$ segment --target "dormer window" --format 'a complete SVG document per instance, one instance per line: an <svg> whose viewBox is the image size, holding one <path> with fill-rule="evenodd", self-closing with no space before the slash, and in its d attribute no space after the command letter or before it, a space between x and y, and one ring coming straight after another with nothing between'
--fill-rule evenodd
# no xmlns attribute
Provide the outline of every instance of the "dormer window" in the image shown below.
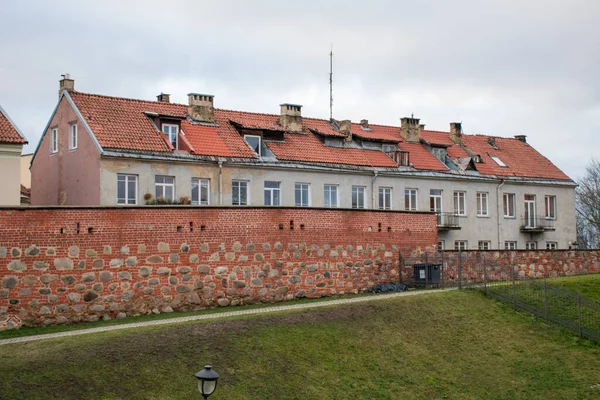
<svg viewBox="0 0 600 400"><path fill-rule="evenodd" d="M178 132L179 128L178 125L172 124L163 124L162 127L162 132L166 135L167 139L171 144L176 151L178 148Z"/></svg>
<svg viewBox="0 0 600 400"><path fill-rule="evenodd" d="M383 144L382 146L383 152L388 153L398 151L399 149L397 145Z"/></svg>
<svg viewBox="0 0 600 400"><path fill-rule="evenodd" d="M445 162L446 155L447 151L446 148L438 147L432 147L431 149L431 153L439 160L443 162Z"/></svg>
<svg viewBox="0 0 600 400"><path fill-rule="evenodd" d="M246 142L259 157L262 156L261 151L261 138L260 136L250 135L244 135L244 139Z"/></svg>

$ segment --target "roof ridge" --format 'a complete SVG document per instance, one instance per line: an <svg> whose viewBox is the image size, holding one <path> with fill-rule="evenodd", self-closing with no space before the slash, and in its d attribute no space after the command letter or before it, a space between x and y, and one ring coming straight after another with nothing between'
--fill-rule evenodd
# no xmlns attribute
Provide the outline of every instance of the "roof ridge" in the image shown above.
<svg viewBox="0 0 600 400"><path fill-rule="evenodd" d="M122 100L134 102L149 103L163 105L187 106L186 104L180 103L162 102L150 100L138 99L126 97L112 96L92 93L88 93L76 91L69 94L72 96L75 95L83 95L87 96L105 98L109 99Z"/></svg>

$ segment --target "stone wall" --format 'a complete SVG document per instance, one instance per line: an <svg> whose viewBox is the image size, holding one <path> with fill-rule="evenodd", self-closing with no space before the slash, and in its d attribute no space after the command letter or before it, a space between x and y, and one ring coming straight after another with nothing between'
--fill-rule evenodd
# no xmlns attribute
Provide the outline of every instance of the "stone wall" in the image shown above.
<svg viewBox="0 0 600 400"><path fill-rule="evenodd" d="M29 208L0 209L0 329L15 327L117 318L140 314L289 300L301 297L316 297L360 292L377 283L398 279L399 252L415 255L437 244L435 216L431 214L381 211L252 207L247 208L215 207L179 207Z"/></svg>
<svg viewBox="0 0 600 400"><path fill-rule="evenodd" d="M600 250L521 250L501 251L494 250L490 251L465 251L461 253L462 277L464 283L483 281L483 267L486 266L487 280L502 280L511 278L511 268L514 269L516 279L535 279L533 278L568 276L592 273L600 273ZM443 276L444 283L451 284L458 283L459 257L457 251L446 251L442 253L427 253L427 262L434 263L444 263ZM424 253L416 257L407 256L403 257L402 277L408 282L414 281L413 270L413 264L426 262Z"/></svg>

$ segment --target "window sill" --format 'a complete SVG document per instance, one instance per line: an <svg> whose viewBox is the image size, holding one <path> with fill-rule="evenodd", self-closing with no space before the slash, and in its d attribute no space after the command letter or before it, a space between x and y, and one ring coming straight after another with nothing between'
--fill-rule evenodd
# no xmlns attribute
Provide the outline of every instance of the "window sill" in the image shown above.
<svg viewBox="0 0 600 400"><path fill-rule="evenodd" d="M516 216L504 216L503 218L505 219L509 219L516 220Z"/></svg>
<svg viewBox="0 0 600 400"><path fill-rule="evenodd" d="M490 216L488 215L477 215L477 218L490 218Z"/></svg>

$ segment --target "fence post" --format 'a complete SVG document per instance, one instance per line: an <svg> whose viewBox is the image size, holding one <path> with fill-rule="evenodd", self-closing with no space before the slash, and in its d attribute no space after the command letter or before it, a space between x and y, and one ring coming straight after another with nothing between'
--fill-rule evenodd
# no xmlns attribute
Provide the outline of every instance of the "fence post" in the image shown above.
<svg viewBox="0 0 600 400"><path fill-rule="evenodd" d="M429 279L428 262L428 257L427 252L426 250L424 254L425 264L425 288L429 287L428 286Z"/></svg>
<svg viewBox="0 0 600 400"><path fill-rule="evenodd" d="M517 306L517 300L515 282L515 275L514 266L511 266L512 283L513 299L513 308L516 312Z"/></svg>
<svg viewBox="0 0 600 400"><path fill-rule="evenodd" d="M462 259L461 252L462 252L459 248L458 255L458 289L461 290L462 290Z"/></svg>
<svg viewBox="0 0 600 400"><path fill-rule="evenodd" d="M488 292L487 289L487 274L486 270L487 270L485 262L485 256L482 256L483 277L484 285L484 291L486 294L486 296Z"/></svg>
<svg viewBox="0 0 600 400"><path fill-rule="evenodd" d="M404 284L403 283L403 277L402 272L404 264L403 256L401 252L399 250L399 275L400 283Z"/></svg>
<svg viewBox="0 0 600 400"><path fill-rule="evenodd" d="M443 288L445 286L444 275L445 264L444 263L444 254L443 250L439 253L441 253L441 272L440 270L441 276L441 284Z"/></svg>
<svg viewBox="0 0 600 400"><path fill-rule="evenodd" d="M578 314L578 318L579 336L582 337L583 337L582 321L581 308L581 296L579 290L578 293L577 298Z"/></svg>
<svg viewBox="0 0 600 400"><path fill-rule="evenodd" d="M548 318L548 312L547 293L547 282L546 278L547 274L544 274L544 307L545 321L547 325L549 321Z"/></svg>

